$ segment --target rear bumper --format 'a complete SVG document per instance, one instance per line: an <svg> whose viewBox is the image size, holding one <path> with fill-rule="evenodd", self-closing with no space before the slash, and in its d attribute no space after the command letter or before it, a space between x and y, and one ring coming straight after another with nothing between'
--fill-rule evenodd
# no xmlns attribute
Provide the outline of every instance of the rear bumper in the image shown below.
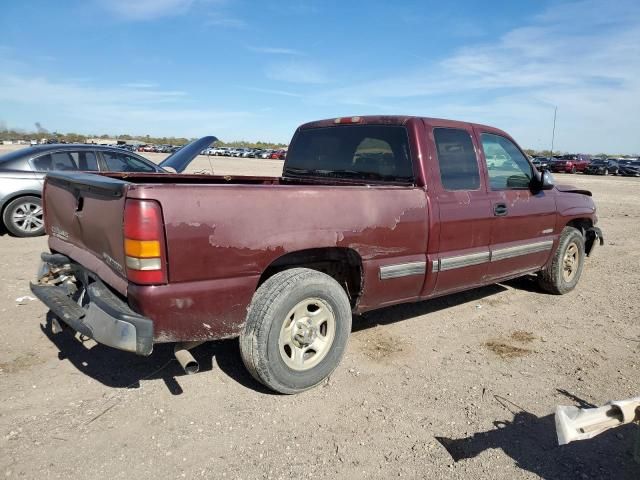
<svg viewBox="0 0 640 480"><path fill-rule="evenodd" d="M31 291L61 320L67 325L81 334L93 339L97 342L111 347L145 356L151 354L153 347L153 321L132 311L126 303L115 294L98 279L87 285L84 291L83 307L79 305L70 295L68 289L63 286L42 283L30 283ZM45 271L50 272L47 267Z"/></svg>

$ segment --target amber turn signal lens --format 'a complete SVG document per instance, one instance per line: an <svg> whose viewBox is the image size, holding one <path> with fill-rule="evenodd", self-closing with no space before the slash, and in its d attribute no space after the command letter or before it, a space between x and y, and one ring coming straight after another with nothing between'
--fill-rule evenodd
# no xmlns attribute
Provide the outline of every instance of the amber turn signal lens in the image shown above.
<svg viewBox="0 0 640 480"><path fill-rule="evenodd" d="M160 243L156 240L135 240L126 238L125 241L125 253L127 256L141 258L152 258L161 256Z"/></svg>

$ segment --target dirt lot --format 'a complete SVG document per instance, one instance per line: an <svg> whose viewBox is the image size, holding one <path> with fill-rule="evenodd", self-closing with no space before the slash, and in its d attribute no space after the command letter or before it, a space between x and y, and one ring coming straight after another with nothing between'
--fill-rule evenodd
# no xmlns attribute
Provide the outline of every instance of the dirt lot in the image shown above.
<svg viewBox="0 0 640 480"><path fill-rule="evenodd" d="M67 334L52 335L46 325L47 309L29 298L28 282L35 273L39 252L46 248L46 238L24 239L0 236L1 278L0 299L0 472L10 478L392 478L475 478L498 479L533 478L640 478L640 467L631 458L636 426L613 430L593 440L557 447L552 413L558 404L599 403L640 395L638 368L640 345L640 180L636 179L556 175L557 179L593 190L607 244L588 261L577 290L560 298L540 293L529 278L423 303L390 308L354 319L354 330L345 359L327 383L299 396L273 395L254 382L242 366L236 341L216 342L193 350L204 371L185 377L168 348L157 348L150 358L142 358L87 342L83 344ZM215 159L215 173L278 173L280 162ZM192 169L208 168L208 160L200 158Z"/></svg>

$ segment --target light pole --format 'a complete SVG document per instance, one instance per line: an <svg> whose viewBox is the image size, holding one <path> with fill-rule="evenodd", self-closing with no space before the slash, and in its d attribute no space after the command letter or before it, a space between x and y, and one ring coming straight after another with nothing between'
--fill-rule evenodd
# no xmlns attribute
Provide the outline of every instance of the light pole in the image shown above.
<svg viewBox="0 0 640 480"><path fill-rule="evenodd" d="M554 143L555 135L556 121L557 109L557 105L554 110L554 115L553 128L552 135L551 150L550 157L553 158Z"/></svg>

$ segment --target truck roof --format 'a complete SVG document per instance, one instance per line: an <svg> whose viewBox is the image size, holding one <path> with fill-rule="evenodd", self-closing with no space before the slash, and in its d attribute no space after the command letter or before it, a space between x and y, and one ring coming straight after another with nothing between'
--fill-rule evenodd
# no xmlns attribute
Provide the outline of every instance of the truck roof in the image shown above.
<svg viewBox="0 0 640 480"><path fill-rule="evenodd" d="M413 119L422 120L429 124L434 123L445 124L449 127L455 128L456 126L465 127L472 126L479 127L483 129L501 133L506 136L510 137L506 132L491 126L470 122L437 118L405 115L372 115L368 116L351 116L339 117L315 121L306 123L300 126L299 129L306 129L333 126L340 124L357 124L361 125L365 124L392 125L405 125L408 121Z"/></svg>

